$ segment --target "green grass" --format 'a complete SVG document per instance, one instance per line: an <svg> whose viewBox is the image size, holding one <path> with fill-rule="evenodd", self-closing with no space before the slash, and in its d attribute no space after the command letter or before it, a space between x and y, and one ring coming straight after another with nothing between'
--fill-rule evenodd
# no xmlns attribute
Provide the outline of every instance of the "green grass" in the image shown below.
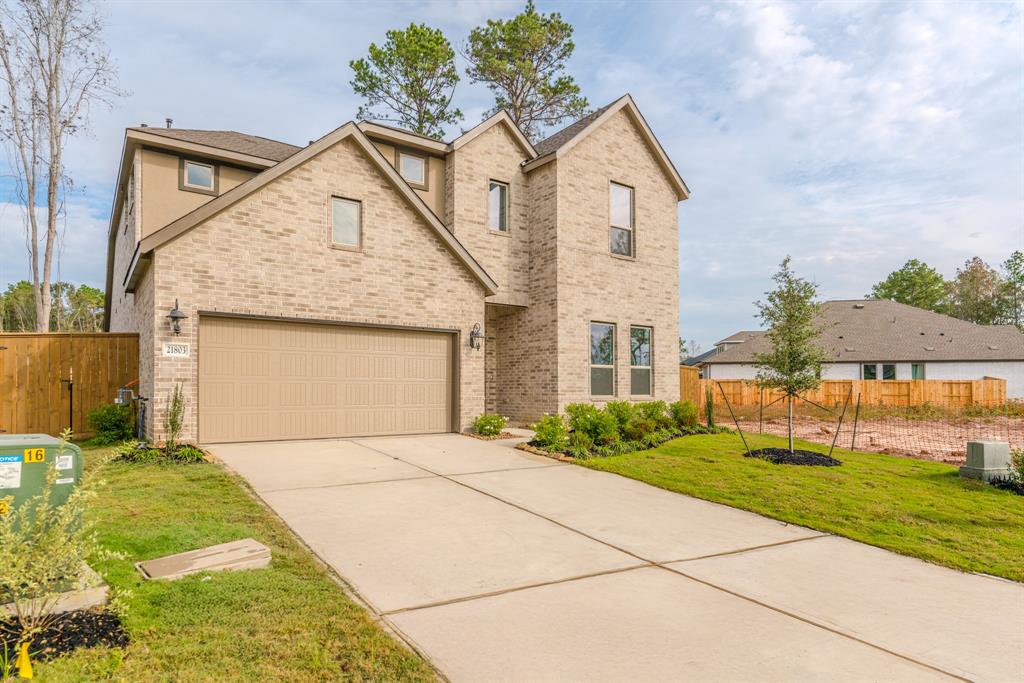
<svg viewBox="0 0 1024 683"><path fill-rule="evenodd" d="M133 642L125 650L93 648L36 667L37 678L46 681L120 680L133 681L241 681L434 680L430 667L376 625L369 614L351 600L281 522L250 496L238 479L214 464L172 465L110 463L104 469L105 485L90 508L104 548L125 554L127 558L102 560L92 563L128 606L123 620ZM255 538L272 548L273 561L268 569L207 574L171 582L143 581L133 566L133 562L247 537ZM94 461L108 449L88 449L85 454Z"/></svg>
<svg viewBox="0 0 1024 683"><path fill-rule="evenodd" d="M835 454L844 464L833 468L778 465L747 456L738 434L683 437L648 451L582 461L581 465L626 476L669 490L747 510L790 523L828 532L956 569L981 572L1024 582L1024 498L980 482L959 478L956 467L945 464L836 449ZM785 446L785 439L771 436L747 436L752 448ZM827 453L827 446L800 441L798 448Z"/></svg>

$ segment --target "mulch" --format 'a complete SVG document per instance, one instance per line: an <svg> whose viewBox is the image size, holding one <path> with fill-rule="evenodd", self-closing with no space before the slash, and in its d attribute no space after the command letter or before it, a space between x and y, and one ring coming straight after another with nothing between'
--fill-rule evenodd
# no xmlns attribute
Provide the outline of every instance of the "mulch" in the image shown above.
<svg viewBox="0 0 1024 683"><path fill-rule="evenodd" d="M1018 495L1024 496L1024 480L1019 479L999 478L989 482L991 485L999 489L1010 491Z"/></svg>
<svg viewBox="0 0 1024 683"><path fill-rule="evenodd" d="M841 461L823 454L804 450L796 450L792 453L786 448L765 448L752 451L747 457L757 457L776 464L831 467L842 465Z"/></svg>
<svg viewBox="0 0 1024 683"><path fill-rule="evenodd" d="M129 643L129 637L123 628L119 617L110 611L78 610L64 613L56 618L47 628L33 637L29 649L31 658L35 661L49 661L80 648L101 646L108 647L126 647ZM12 663L16 657L16 650L20 640L21 628L14 619L2 619L0 623L0 652L5 646Z"/></svg>
<svg viewBox="0 0 1024 683"><path fill-rule="evenodd" d="M506 440L520 438L519 436L510 432L504 431L497 435L487 436L478 434L474 432L462 432L463 435L480 440L488 441L497 440Z"/></svg>

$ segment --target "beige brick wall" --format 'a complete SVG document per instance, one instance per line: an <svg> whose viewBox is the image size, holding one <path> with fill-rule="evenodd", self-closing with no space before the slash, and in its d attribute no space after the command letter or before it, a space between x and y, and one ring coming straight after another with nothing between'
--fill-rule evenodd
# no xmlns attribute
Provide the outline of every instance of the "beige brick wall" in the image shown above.
<svg viewBox="0 0 1024 683"><path fill-rule="evenodd" d="M163 437L161 425L168 395L175 383L182 383L187 402L185 438L196 439L196 420L200 311L459 330L459 422L465 428L484 408L484 351L470 349L466 340L474 322L484 323L483 288L443 245L425 221L399 195L354 142L346 139L173 241L157 249L151 269L155 276L153 353L155 361L153 420L155 438ZM330 197L334 195L363 201L363 248L360 253L330 247ZM189 317L178 340L192 343L193 354L188 360L170 360L158 355L163 343L174 339L164 317L176 298Z"/></svg>
<svg viewBox="0 0 1024 683"><path fill-rule="evenodd" d="M528 177L520 170L520 163L527 158L525 153L504 124L493 126L453 153L449 154L447 180L450 199L446 205L446 224L454 227L454 234L498 284L500 289L496 295L488 298L488 302L527 304L529 294L529 246L530 235ZM489 229L489 184L491 180L507 183L509 187L509 228L506 233Z"/></svg>
<svg viewBox="0 0 1024 683"><path fill-rule="evenodd" d="M558 408L575 401L603 402L589 395L589 322L595 321L616 323L616 399L650 400L630 396L629 325L653 326L654 398L672 401L679 399L678 360L679 290L677 195L628 113L623 109L566 153L558 162L558 265ZM610 180L634 187L635 215L635 259L614 258L609 251L609 186Z"/></svg>

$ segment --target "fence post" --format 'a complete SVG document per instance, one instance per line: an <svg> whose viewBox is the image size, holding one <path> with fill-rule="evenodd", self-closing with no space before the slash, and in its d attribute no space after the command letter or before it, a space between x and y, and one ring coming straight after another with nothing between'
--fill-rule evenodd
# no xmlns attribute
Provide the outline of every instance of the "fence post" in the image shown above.
<svg viewBox="0 0 1024 683"><path fill-rule="evenodd" d="M759 434L763 434L763 418L764 396L764 388L760 386L759 401Z"/></svg>
<svg viewBox="0 0 1024 683"><path fill-rule="evenodd" d="M859 420L859 409L861 401L861 395L859 392L856 404L853 428L850 451L854 450L858 424ZM851 387L851 394L852 392L852 385Z"/></svg>

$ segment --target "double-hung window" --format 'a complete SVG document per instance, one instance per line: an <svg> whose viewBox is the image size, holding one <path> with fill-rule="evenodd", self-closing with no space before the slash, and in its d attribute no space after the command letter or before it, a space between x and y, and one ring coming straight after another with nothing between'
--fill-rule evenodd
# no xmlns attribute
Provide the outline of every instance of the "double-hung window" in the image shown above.
<svg viewBox="0 0 1024 683"><path fill-rule="evenodd" d="M634 253L635 242L634 235L634 194L633 189L627 186L612 182L610 186L610 252L616 255L632 257Z"/></svg>
<svg viewBox="0 0 1024 683"><path fill-rule="evenodd" d="M652 392L652 327L631 326L630 331L631 392L635 396L650 396Z"/></svg>
<svg viewBox="0 0 1024 683"><path fill-rule="evenodd" d="M489 188L489 207L488 211L489 227L493 231L508 232L508 185L504 183L496 181L490 181Z"/></svg>
<svg viewBox="0 0 1024 683"><path fill-rule="evenodd" d="M912 375L912 379L917 380L922 380L926 379L925 370L925 365L922 363L913 363L911 366Z"/></svg>
<svg viewBox="0 0 1024 683"><path fill-rule="evenodd" d="M881 364L881 376L879 373L879 364L864 364L862 367L862 379L867 380L876 380L880 379L887 380L896 380L896 368L895 364Z"/></svg>
<svg viewBox="0 0 1024 683"><path fill-rule="evenodd" d="M332 196L332 243L342 247L359 248L361 244L361 202Z"/></svg>
<svg viewBox="0 0 1024 683"><path fill-rule="evenodd" d="M615 392L615 324L591 322L590 327L590 374L591 396L612 396Z"/></svg>

